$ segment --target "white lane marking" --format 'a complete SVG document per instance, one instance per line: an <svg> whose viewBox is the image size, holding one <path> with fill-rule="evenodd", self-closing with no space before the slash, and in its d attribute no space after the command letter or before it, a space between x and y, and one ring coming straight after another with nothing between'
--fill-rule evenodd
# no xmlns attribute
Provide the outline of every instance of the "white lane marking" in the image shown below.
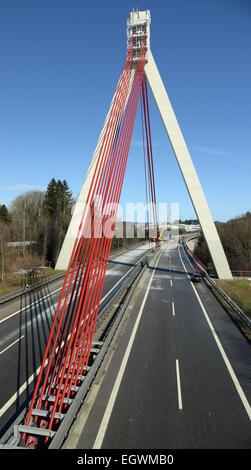
<svg viewBox="0 0 251 470"><path fill-rule="evenodd" d="M111 415L118 392L124 373L133 344L137 331L138 327L142 314L147 298L151 285L154 274L159 260L162 253L160 253L156 262L146 291L139 311L138 316L133 329L130 339L128 343L127 348L116 379L114 386L103 417L96 439L93 446L93 449L100 449L102 445L105 434Z"/></svg>
<svg viewBox="0 0 251 470"><path fill-rule="evenodd" d="M172 303L172 313L174 317L175 315L175 306L173 301Z"/></svg>
<svg viewBox="0 0 251 470"><path fill-rule="evenodd" d="M12 317L20 313L28 308L33 306L50 296L54 294L60 290L62 290L62 286L61 288L59 288L49 294L48 294L40 299L35 301L32 303L20 309L13 313L1 320L0 319L0 324Z"/></svg>
<svg viewBox="0 0 251 470"><path fill-rule="evenodd" d="M24 336L23 334L22 336L8 346L0 352L0 356L1 355L7 350L21 340Z"/></svg>
<svg viewBox="0 0 251 470"><path fill-rule="evenodd" d="M179 361L180 360L176 359L176 371L177 385L178 403L178 407L181 411L183 408L182 402L181 385L180 376L179 365Z"/></svg>
<svg viewBox="0 0 251 470"><path fill-rule="evenodd" d="M199 295L192 282L191 281L191 285L193 289L201 308L204 315L207 321L209 327L217 345L233 382L235 386L241 400L250 420L251 420L251 408L249 403L237 378L235 374L228 358L219 339L210 319L202 302ZM178 246L179 254L184 270L189 278L189 275L183 262L180 251Z"/></svg>
<svg viewBox="0 0 251 470"><path fill-rule="evenodd" d="M37 377L39 373L41 366L36 370L36 372L32 374L29 378L19 389L5 404L0 410L0 419L3 415L8 409L17 399L26 388L29 384L31 384L35 377ZM48 363L48 358L45 365L45 367Z"/></svg>
<svg viewBox="0 0 251 470"><path fill-rule="evenodd" d="M193 265L189 259L185 251L184 246L183 244L182 246L183 250L183 254L184 254L188 262L192 268L193 272L195 269Z"/></svg>
<svg viewBox="0 0 251 470"><path fill-rule="evenodd" d="M13 404L26 388L29 385L33 382L34 378L37 378L41 368L41 366L39 366L35 372L29 377L19 389L5 404L0 410L0 419L12 404ZM46 367L49 361L49 357L45 362L45 367ZM55 350L55 356L57 353L59 348L58 346ZM64 345L65 341L62 341L61 349ZM70 337L70 335L69 334L67 340L68 341Z"/></svg>
<svg viewBox="0 0 251 470"><path fill-rule="evenodd" d="M133 266L130 270L126 272L124 276L120 278L117 282L103 298L102 298L100 303L104 301L112 291L113 290L114 290L121 281L133 270L135 266ZM146 253L135 263L135 264L139 263L146 255Z"/></svg>
<svg viewBox="0 0 251 470"><path fill-rule="evenodd" d="M170 280L170 285L172 288L173 285L172 280Z"/></svg>
<svg viewBox="0 0 251 470"><path fill-rule="evenodd" d="M10 398L0 410L0 419L3 415L8 409L16 400L26 388L26 387L32 383L34 379L38 376L41 366L39 366L37 370L29 377L19 389L16 393L13 394ZM133 268L133 266L113 287L106 295L102 298L100 303L105 300L105 299L110 293L117 285ZM48 363L49 359L47 359L45 363L45 368ZM140 262L143 257L144 259L145 253L140 259L138 262ZM63 347L64 343L64 341L63 340L61 347ZM55 353L56 354L58 350L58 348L56 348ZM67 340L68 341L70 337L69 333ZM16 314L18 313L20 312L16 312ZM6 349L8 349L9 345ZM68 302L66 303L69 303L69 299Z"/></svg>
<svg viewBox="0 0 251 470"><path fill-rule="evenodd" d="M28 308L33 306L45 299L51 296L61 290L62 290L63 285L61 287L51 292L43 297L24 307L11 314L5 318L1 320L0 319L0 324L12 317L20 313ZM101 300L101 302L104 301L114 288L127 276L134 267L134 265L124 276L119 279L119 280L113 287ZM136 265L138 263L144 258L145 254L137 261ZM69 283L65 285L67 286L66 287L70 284Z"/></svg>
<svg viewBox="0 0 251 470"><path fill-rule="evenodd" d="M22 393L26 388L29 385L33 382L34 378L37 378L40 370L41 366L36 370L36 372L32 374L29 378L19 389L5 404L0 410L0 419L3 415L8 409L17 399ZM48 358L45 363L45 367L48 364L49 360Z"/></svg>

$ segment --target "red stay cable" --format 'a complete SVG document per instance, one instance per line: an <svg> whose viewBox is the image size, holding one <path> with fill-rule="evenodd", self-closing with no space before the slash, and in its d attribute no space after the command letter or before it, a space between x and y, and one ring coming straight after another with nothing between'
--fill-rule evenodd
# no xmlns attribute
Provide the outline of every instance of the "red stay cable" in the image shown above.
<svg viewBox="0 0 251 470"><path fill-rule="evenodd" d="M151 137L150 122L148 102L147 88L146 79L145 75L144 78L142 88L143 107L144 111L144 117L145 127L147 146L148 168L149 179L150 183L150 194L152 214L152 218L153 224L155 228L155 235L158 236L158 227L157 220L156 203L155 182L153 165L152 146Z"/></svg>
<svg viewBox="0 0 251 470"><path fill-rule="evenodd" d="M98 284L97 280L99 277L99 282L101 282L103 278L100 274L102 270L100 265L98 269L98 274L95 279L95 286L96 292L94 292L94 296L92 298L92 302L91 306L87 305L87 309L92 312L92 316L94 315L95 311L97 312L98 311L97 304L99 304L99 299L96 301L98 289ZM85 346L86 342L86 336L88 332L87 344L88 344L90 336L90 332L95 329L94 328L94 323L90 317L89 315L87 327L85 331L85 337L83 342L83 346ZM82 333L80 338L80 342L82 339L82 335L84 330L84 326L82 329ZM108 187L111 188L111 183L112 182L108 181L109 185ZM113 192L117 190L115 185ZM89 322L91 326L90 327L88 331L89 324ZM78 356L78 350L76 355ZM113 200L113 195L112 198ZM94 282L93 285L94 287ZM96 298L95 296L96 293ZM89 301L90 303L90 298ZM68 393L69 395L69 390Z"/></svg>
<svg viewBox="0 0 251 470"><path fill-rule="evenodd" d="M64 370L62 373L61 381L60 379L59 386L59 390L60 390L61 383L63 378ZM73 329L75 328L76 322L75 320L74 324ZM71 365L72 359L70 359L70 367ZM90 256L93 257L93 253L92 252ZM57 398L59 397L59 392L57 394ZM87 274L89 270L90 269L87 269ZM70 346L69 344L69 348L70 350ZM57 403L57 399L55 400ZM57 406L53 407L56 408L56 407ZM80 302L81 304L81 301ZM75 344L74 345L75 347Z"/></svg>
<svg viewBox="0 0 251 470"><path fill-rule="evenodd" d="M158 236L158 226L157 219L156 204L156 200L155 181L154 171L153 160L152 143L151 132L150 119L149 106L148 97L147 84L146 77L144 74L144 83L146 99L147 114L148 128L150 147L150 158L151 168L151 172L153 183L153 200L155 211L155 225L157 232L156 236Z"/></svg>
<svg viewBox="0 0 251 470"><path fill-rule="evenodd" d="M91 345L93 333L94 333L95 322L96 320L93 321L91 327L87 341ZM120 187L117 187L116 189L118 194L119 191L121 194L121 190L120 188L123 180L123 176L120 171L120 176L119 174L120 180ZM85 350L85 354L83 358L82 367L84 367L85 363L85 357L87 354L87 361L86 361L88 364L88 356L89 352ZM115 210L116 208L116 204L120 195L119 193L115 198L117 200L112 203L116 202L115 203ZM109 250L109 246L111 243L111 237L109 237L109 243L107 244L107 250ZM101 284L101 288L98 293L98 289L97 292L100 297L102 289L102 285ZM96 312L94 308L93 311L97 316L97 312L98 310L96 307ZM114 214L113 216L115 220L116 217L116 209ZM129 138L125 137L125 140L127 141L131 140ZM104 279L103 275L101 280L102 282L103 284ZM106 257L106 262L108 261L108 257ZM112 224L111 226L110 224L110 232L111 230ZM99 303L99 299L98 297L97 303ZM91 338L89 341L90 336L90 332L91 334ZM85 344L85 341L82 343Z"/></svg>
<svg viewBox="0 0 251 470"><path fill-rule="evenodd" d="M79 254L80 248L78 248L77 255L76 257L75 254L76 256L75 250L77 246L77 241L79 241L79 237L78 236L75 243L73 253L72 251L71 261L72 262L74 256L75 256L75 258L74 269L75 269ZM90 271L91 263L92 262L88 262L87 276L87 278ZM91 324L91 337L92 335L94 330L93 325L94 327L93 321ZM82 217L79 229L79 232L81 232L82 226L83 217ZM107 253L107 247L106 249L106 261L105 259L106 265L108 260ZM63 294L63 288L60 298L60 302L61 302ZM116 186L116 191L117 191L119 186L117 185L119 184L117 181ZM96 306L95 316L96 318L97 312L97 304ZM99 242L99 247L101 249L102 244L100 244L102 242ZM121 178L123 182L123 178L120 177L122 176L119 176L119 178L118 182ZM77 280L79 270L78 269L76 278ZM102 275L102 284L104 279L104 278ZM68 287L67 294L68 295L69 293L69 289ZM95 272L92 268L92 273L96 273ZM127 146L129 152L129 143ZM73 274L71 277L71 282L73 278ZM111 243L111 239L109 244L108 242L108 245L112 244ZM69 273L69 269L68 269L67 273L68 275ZM69 268L70 268L71 262L70 263L68 268ZM60 325L58 328L58 333L59 331ZM76 281L75 279L75 284L73 285L76 285ZM80 284L80 280L78 285L79 286ZM120 175L121 175L121 169L120 171ZM96 245L93 245L93 249L94 247ZM101 294L101 289L100 291L100 296ZM93 253L90 254L93 256ZM93 258L90 259L93 261ZM29 419L26 420L29 422ZM108 179L109 180L111 177L108 178ZM120 192L121 194L121 190L120 188ZM105 250L105 246L104 244L104 248ZM93 285L95 284L93 283L92 283ZM136 105L135 108L136 110ZM104 249L103 252L104 254ZM94 259L95 261L95 256ZM65 288L65 283L64 286ZM75 325L77 324L76 322ZM81 239L80 241L82 241ZM75 298L77 298L76 296ZM135 113L136 115L136 112ZM100 171L100 168L99 169ZM112 169L113 171L113 168ZM96 181L97 183L97 180ZM89 193L90 195L90 192ZM79 244L80 246L80 243ZM109 257L109 254L108 255ZM93 264L94 266L94 263ZM81 305L81 302L80 303ZM62 316L61 317L62 319ZM74 327L73 328L74 330Z"/></svg>
<svg viewBox="0 0 251 470"><path fill-rule="evenodd" d="M44 358L41 365L40 372L38 377L36 386L34 392L33 397L28 415L27 414L26 425L29 424L30 419L32 410L34 406L34 404L40 383L40 382L43 372L45 364L48 354L55 327L59 311L60 304L61 304L66 284L69 274L70 270L79 238L79 234L81 231L84 213L80 223L80 224L77 237L76 238L69 265L67 271L64 284L61 293L59 301L58 306L54 319L46 350L44 356ZM73 272L71 277L70 284L73 276ZM69 293L70 286L69 285L68 292ZM60 325L57 329L59 330ZM127 60L126 58L126 62L127 64ZM52 356L54 352L55 351L53 351ZM40 399L40 403L41 405L41 401Z"/></svg>

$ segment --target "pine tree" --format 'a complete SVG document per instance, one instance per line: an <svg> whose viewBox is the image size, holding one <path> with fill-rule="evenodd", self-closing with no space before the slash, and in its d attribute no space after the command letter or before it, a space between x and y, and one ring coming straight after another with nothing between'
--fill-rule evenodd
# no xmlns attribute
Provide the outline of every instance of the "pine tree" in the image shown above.
<svg viewBox="0 0 251 470"><path fill-rule="evenodd" d="M9 223L11 221L11 217L9 212L5 204L1 205L0 206L0 220L1 220L6 223Z"/></svg>
<svg viewBox="0 0 251 470"><path fill-rule="evenodd" d="M45 194L45 199L44 204L45 210L49 216L54 216L57 212L57 200L58 202L57 193L57 183L56 181L53 177L52 179L47 186L47 190Z"/></svg>
<svg viewBox="0 0 251 470"><path fill-rule="evenodd" d="M69 224L71 214L71 210L73 202L72 192L70 190L66 180L61 181L61 180L56 181L54 177L48 184L45 196L44 209L48 219L46 236L47 242L47 259L52 262L54 266Z"/></svg>

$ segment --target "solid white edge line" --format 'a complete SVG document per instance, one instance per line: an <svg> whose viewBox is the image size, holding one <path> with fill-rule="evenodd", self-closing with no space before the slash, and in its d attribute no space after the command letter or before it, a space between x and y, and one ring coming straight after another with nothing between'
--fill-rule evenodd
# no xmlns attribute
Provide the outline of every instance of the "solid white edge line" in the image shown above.
<svg viewBox="0 0 251 470"><path fill-rule="evenodd" d="M129 341L115 382L102 420L92 449L100 449L102 445L105 434L111 415L118 392L124 373L133 344L137 331L138 327L142 314L148 295L151 285L154 274L159 260L162 253L160 253L156 261L155 266L149 281L148 286L143 299L136 321Z"/></svg>
<svg viewBox="0 0 251 470"><path fill-rule="evenodd" d="M180 360L176 359L176 371L177 385L178 403L178 407L181 411L183 408L182 402L181 387L180 375L179 366L179 361Z"/></svg>
<svg viewBox="0 0 251 470"><path fill-rule="evenodd" d="M51 292L43 297L26 306L11 314L3 319L0 320L0 324L12 317L20 313L28 308L33 306L45 299L54 294L60 290L62 290L62 287L59 288L55 290L56 291Z"/></svg>
<svg viewBox="0 0 251 470"><path fill-rule="evenodd" d="M31 384L35 377L37 377L39 373L41 366L39 366L36 371L36 372L32 374L29 378L19 389L4 405L0 410L0 419L3 415L8 409L16 400L22 393L25 390L27 386ZM48 358L45 364L45 366L46 366L48 362Z"/></svg>
<svg viewBox="0 0 251 470"><path fill-rule="evenodd" d="M41 366L39 366L35 372L29 377L19 389L5 404L0 410L0 419L7 410L13 403L22 393L26 388L27 386L31 384L35 377L36 378L37 378L41 368ZM47 360L45 362L45 366L48 364L49 360L49 358L47 358ZM57 347L55 350L55 354L57 354L59 348ZM64 342L63 340L61 347L65 346L64 345ZM70 336L71 335L68 335L68 340Z"/></svg>
<svg viewBox="0 0 251 470"><path fill-rule="evenodd" d="M15 394L13 394L10 398L3 406L0 410L0 419L3 415L14 402L21 394L29 384L31 384L34 379L34 378L38 376L40 370L40 366L39 366L35 373L32 374L24 383ZM105 300L105 299L109 294L124 277L129 274L129 272L134 268L132 267L113 287L106 295L102 298L100 303ZM141 261L142 258L144 258L145 254L144 254L137 263ZM20 313L20 311L18 311L11 315L12 316L18 313ZM48 362L48 358L45 364L45 366L46 366ZM12 345L9 345L5 350L9 348ZM9 317L5 318L7 319L1 320L3 321L8 319ZM58 291L54 291L53 293L49 294L50 295ZM43 297L43 299L49 296L48 295L45 297ZM33 305L34 304L30 304L29 307ZM58 349L58 347L55 352L56 355L56 353ZM28 306L24 307L28 309ZM69 334L68 338L68 340L70 336ZM60 290L60 287L59 289L56 290Z"/></svg>
<svg viewBox="0 0 251 470"><path fill-rule="evenodd" d="M33 306L45 299L51 296L61 290L62 290L62 287L60 287L54 291L51 292L40 299L39 299L28 305L11 314L3 319L0 320L0 324L12 317L20 313L28 308ZM134 266L121 278L120 279L113 287L101 300L101 302L105 300L106 298L110 293L130 272L134 267ZM138 263L145 257L146 253L137 261L136 265ZM70 284L68 283L67 285L66 283L66 287Z"/></svg>
<svg viewBox="0 0 251 470"><path fill-rule="evenodd" d="M195 288L191 281L191 285L193 289L201 308L204 315L207 321L209 327L211 331L224 361L229 373L232 380L235 386L241 400L250 420L251 420L251 408L249 403L236 376L228 358L218 337L216 332L208 315L198 293ZM182 264L187 275L189 277L188 273L185 266L180 253L179 246L178 248L179 254Z"/></svg>
<svg viewBox="0 0 251 470"><path fill-rule="evenodd" d="M135 266L131 266L133 267L122 276L124 277L121 277L108 293L101 299L100 303L104 301L111 292L113 290L114 290L119 283L133 270ZM146 256L146 252L136 263L136 264L140 263L140 261Z"/></svg>
<svg viewBox="0 0 251 470"><path fill-rule="evenodd" d="M7 350L21 340L24 336L23 334L21 337L16 340L0 352L0 356L1 355Z"/></svg>

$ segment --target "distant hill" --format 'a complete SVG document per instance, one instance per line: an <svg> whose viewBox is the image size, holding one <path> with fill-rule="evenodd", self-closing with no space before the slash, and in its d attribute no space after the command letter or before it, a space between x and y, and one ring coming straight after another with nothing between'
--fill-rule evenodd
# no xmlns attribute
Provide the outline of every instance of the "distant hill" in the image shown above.
<svg viewBox="0 0 251 470"><path fill-rule="evenodd" d="M247 212L246 214L238 216L224 223L222 222L216 222L216 227L224 249L230 266L230 270L251 270L251 213ZM211 260L209 252L203 235L201 235L195 250L195 253L202 262L207 265Z"/></svg>

